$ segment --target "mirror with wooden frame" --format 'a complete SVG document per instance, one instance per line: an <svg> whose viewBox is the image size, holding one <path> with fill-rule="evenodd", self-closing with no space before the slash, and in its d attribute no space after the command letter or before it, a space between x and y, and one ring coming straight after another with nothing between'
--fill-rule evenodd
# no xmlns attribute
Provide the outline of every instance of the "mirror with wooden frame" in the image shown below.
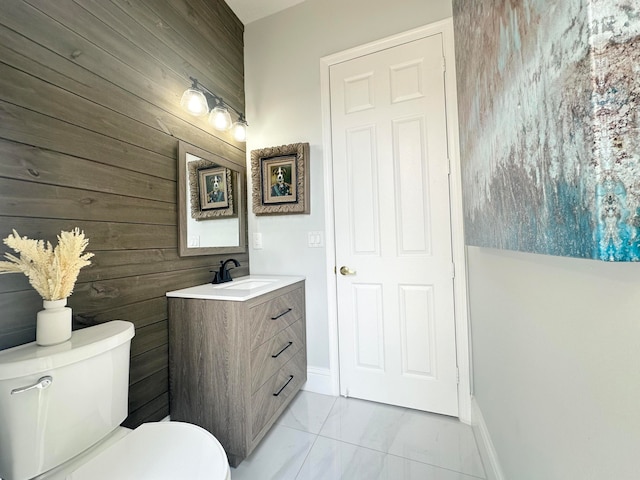
<svg viewBox="0 0 640 480"><path fill-rule="evenodd" d="M191 256L246 252L246 168L222 157L184 142L180 141L178 145L178 218L179 256Z"/></svg>

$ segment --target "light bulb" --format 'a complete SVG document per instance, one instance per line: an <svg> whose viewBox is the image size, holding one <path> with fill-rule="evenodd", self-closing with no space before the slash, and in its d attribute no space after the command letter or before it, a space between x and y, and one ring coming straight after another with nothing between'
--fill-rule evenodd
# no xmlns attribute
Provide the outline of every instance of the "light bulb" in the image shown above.
<svg viewBox="0 0 640 480"><path fill-rule="evenodd" d="M247 133L246 129L247 125L245 121L239 120L232 125L234 139L239 142L245 142Z"/></svg>
<svg viewBox="0 0 640 480"><path fill-rule="evenodd" d="M202 91L192 88L188 88L183 95L180 104L189 114L196 116L205 116L208 112L208 106L206 98Z"/></svg>
<svg viewBox="0 0 640 480"><path fill-rule="evenodd" d="M231 125L231 118L227 108L221 106L217 106L211 110L208 121L214 128L220 131L225 131L229 129Z"/></svg>

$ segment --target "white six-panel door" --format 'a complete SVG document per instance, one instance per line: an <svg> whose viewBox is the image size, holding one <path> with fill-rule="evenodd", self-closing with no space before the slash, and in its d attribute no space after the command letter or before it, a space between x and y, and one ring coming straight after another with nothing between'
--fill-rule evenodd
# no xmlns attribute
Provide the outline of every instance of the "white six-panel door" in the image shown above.
<svg viewBox="0 0 640 480"><path fill-rule="evenodd" d="M332 140L337 276L338 321L341 394L371 400L456 416L458 411L454 308L444 73L442 35L439 34L330 66Z"/></svg>

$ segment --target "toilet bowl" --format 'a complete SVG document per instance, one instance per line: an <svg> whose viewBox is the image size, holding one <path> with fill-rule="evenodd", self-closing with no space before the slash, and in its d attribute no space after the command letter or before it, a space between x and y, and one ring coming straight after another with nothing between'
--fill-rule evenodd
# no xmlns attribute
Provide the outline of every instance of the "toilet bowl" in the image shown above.
<svg viewBox="0 0 640 480"><path fill-rule="evenodd" d="M164 422L144 423L133 431L119 426L127 415L130 341L134 334L131 322L114 321L74 332L69 342L49 347L41 347L33 343L0 351L0 432L0 480L48 479L89 480L141 480L186 479L230 480L230 470L226 455L221 445L213 435L198 426L179 422Z"/></svg>

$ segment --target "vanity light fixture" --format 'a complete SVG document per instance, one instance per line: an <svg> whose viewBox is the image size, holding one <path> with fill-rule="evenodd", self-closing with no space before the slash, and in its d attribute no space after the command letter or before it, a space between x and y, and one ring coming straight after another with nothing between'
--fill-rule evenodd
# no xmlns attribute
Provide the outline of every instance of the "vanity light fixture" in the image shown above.
<svg viewBox="0 0 640 480"><path fill-rule="evenodd" d="M192 86L183 93L180 104L190 114L196 116L203 116L209 114L208 121L216 130L222 131L226 131L232 128L234 137L237 141L244 142L246 139L246 128L248 125L243 113L238 111L230 105L224 102L224 100L199 83L197 79L189 77L192 82ZM231 116L228 110L233 110L238 116L238 120L232 124Z"/></svg>

